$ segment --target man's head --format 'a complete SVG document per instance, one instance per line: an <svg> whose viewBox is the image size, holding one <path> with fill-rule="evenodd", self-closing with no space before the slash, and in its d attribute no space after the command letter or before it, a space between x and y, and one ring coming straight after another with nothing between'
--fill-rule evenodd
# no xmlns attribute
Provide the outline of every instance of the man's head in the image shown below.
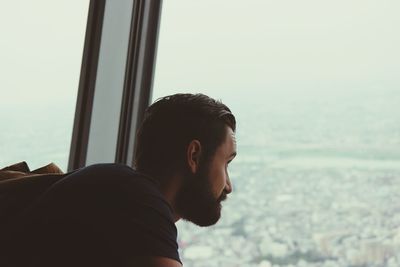
<svg viewBox="0 0 400 267"><path fill-rule="evenodd" d="M171 176L178 175L184 177L181 188L177 194L175 211L184 218L202 226L214 224L220 217L220 203L232 189L226 167L236 154L236 146L234 136L236 125L235 118L228 107L220 102L201 94L176 94L159 99L147 109L141 126L138 132L135 160L137 170L150 175L159 180L161 184L166 184Z"/></svg>

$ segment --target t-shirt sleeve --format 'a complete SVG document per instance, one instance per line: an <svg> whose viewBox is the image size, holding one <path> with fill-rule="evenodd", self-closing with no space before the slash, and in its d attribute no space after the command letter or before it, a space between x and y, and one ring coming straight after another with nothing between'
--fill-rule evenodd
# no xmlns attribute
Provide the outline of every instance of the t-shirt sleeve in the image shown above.
<svg viewBox="0 0 400 267"><path fill-rule="evenodd" d="M129 222L132 234L131 236L137 250L141 251L145 254L149 254L151 256L158 256L171 258L180 262L178 251L178 247L176 239L177 237L177 229L172 219L167 205L160 199L153 196L151 200L148 200L141 204L137 207L135 216L131 216L128 221ZM138 244L141 248L137 248Z"/></svg>
<svg viewBox="0 0 400 267"><path fill-rule="evenodd" d="M127 192L127 199L123 202L126 209L121 209L119 216L118 214L120 224L115 226L117 229L117 236L121 239L117 241L121 243L119 247L125 251L125 257L127 257L127 261L134 260L141 257L166 257L181 262L178 254L177 235L177 230L172 215L171 208L158 191L153 187L148 185L149 181L142 184L135 184L134 192ZM128 190L134 187L127 186Z"/></svg>

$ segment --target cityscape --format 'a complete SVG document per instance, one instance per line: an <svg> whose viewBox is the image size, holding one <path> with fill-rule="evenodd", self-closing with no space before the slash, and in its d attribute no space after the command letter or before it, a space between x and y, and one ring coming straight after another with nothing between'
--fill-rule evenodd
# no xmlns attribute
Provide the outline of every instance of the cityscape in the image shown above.
<svg viewBox="0 0 400 267"><path fill-rule="evenodd" d="M178 223L179 241L184 266L257 266L261 267L276 266L319 266L323 267L400 266L400 194L396 188L400 188L400 172L370 172L353 169L339 171L331 170L293 170L289 171L279 168L266 168L261 166L245 164L249 170L245 178L241 172L231 173L238 177L234 192L224 204L222 220L210 229L200 228L189 223Z"/></svg>

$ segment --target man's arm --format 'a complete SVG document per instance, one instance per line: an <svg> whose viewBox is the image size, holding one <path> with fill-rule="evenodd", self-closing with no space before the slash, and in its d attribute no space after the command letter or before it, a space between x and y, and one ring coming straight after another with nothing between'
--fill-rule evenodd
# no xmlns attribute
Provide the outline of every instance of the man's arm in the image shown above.
<svg viewBox="0 0 400 267"><path fill-rule="evenodd" d="M130 266L134 267L137 266L156 267L182 267L182 264L179 262L173 259L165 257L149 257L151 258L142 259L131 263Z"/></svg>
<svg viewBox="0 0 400 267"><path fill-rule="evenodd" d="M154 257L151 261L151 267L182 267L182 264L175 260L169 258L163 257Z"/></svg>

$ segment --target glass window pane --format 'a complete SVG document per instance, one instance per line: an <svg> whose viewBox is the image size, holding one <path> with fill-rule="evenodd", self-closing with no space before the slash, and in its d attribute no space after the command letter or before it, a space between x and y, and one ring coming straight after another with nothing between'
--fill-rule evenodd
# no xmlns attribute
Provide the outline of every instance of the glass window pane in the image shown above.
<svg viewBox="0 0 400 267"><path fill-rule="evenodd" d="M1 123L0 142L0 167L25 160L32 169L54 162L66 172L67 167L81 63L88 10L89 1L51 1L47 0L31 1L1 1L0 6L0 30L2 35L0 43L0 70L1 74L0 87L0 119Z"/></svg>
<svg viewBox="0 0 400 267"><path fill-rule="evenodd" d="M399 213L400 163L400 51L399 18L400 1L316 1L256 1L180 1L168 0L163 5L153 98L179 92L201 92L221 100L233 109L238 121L237 139L239 152L230 170L235 190L225 203L221 221L211 228L200 228L181 221L178 223L179 243L184 264L193 266L400 266L400 217Z"/></svg>

